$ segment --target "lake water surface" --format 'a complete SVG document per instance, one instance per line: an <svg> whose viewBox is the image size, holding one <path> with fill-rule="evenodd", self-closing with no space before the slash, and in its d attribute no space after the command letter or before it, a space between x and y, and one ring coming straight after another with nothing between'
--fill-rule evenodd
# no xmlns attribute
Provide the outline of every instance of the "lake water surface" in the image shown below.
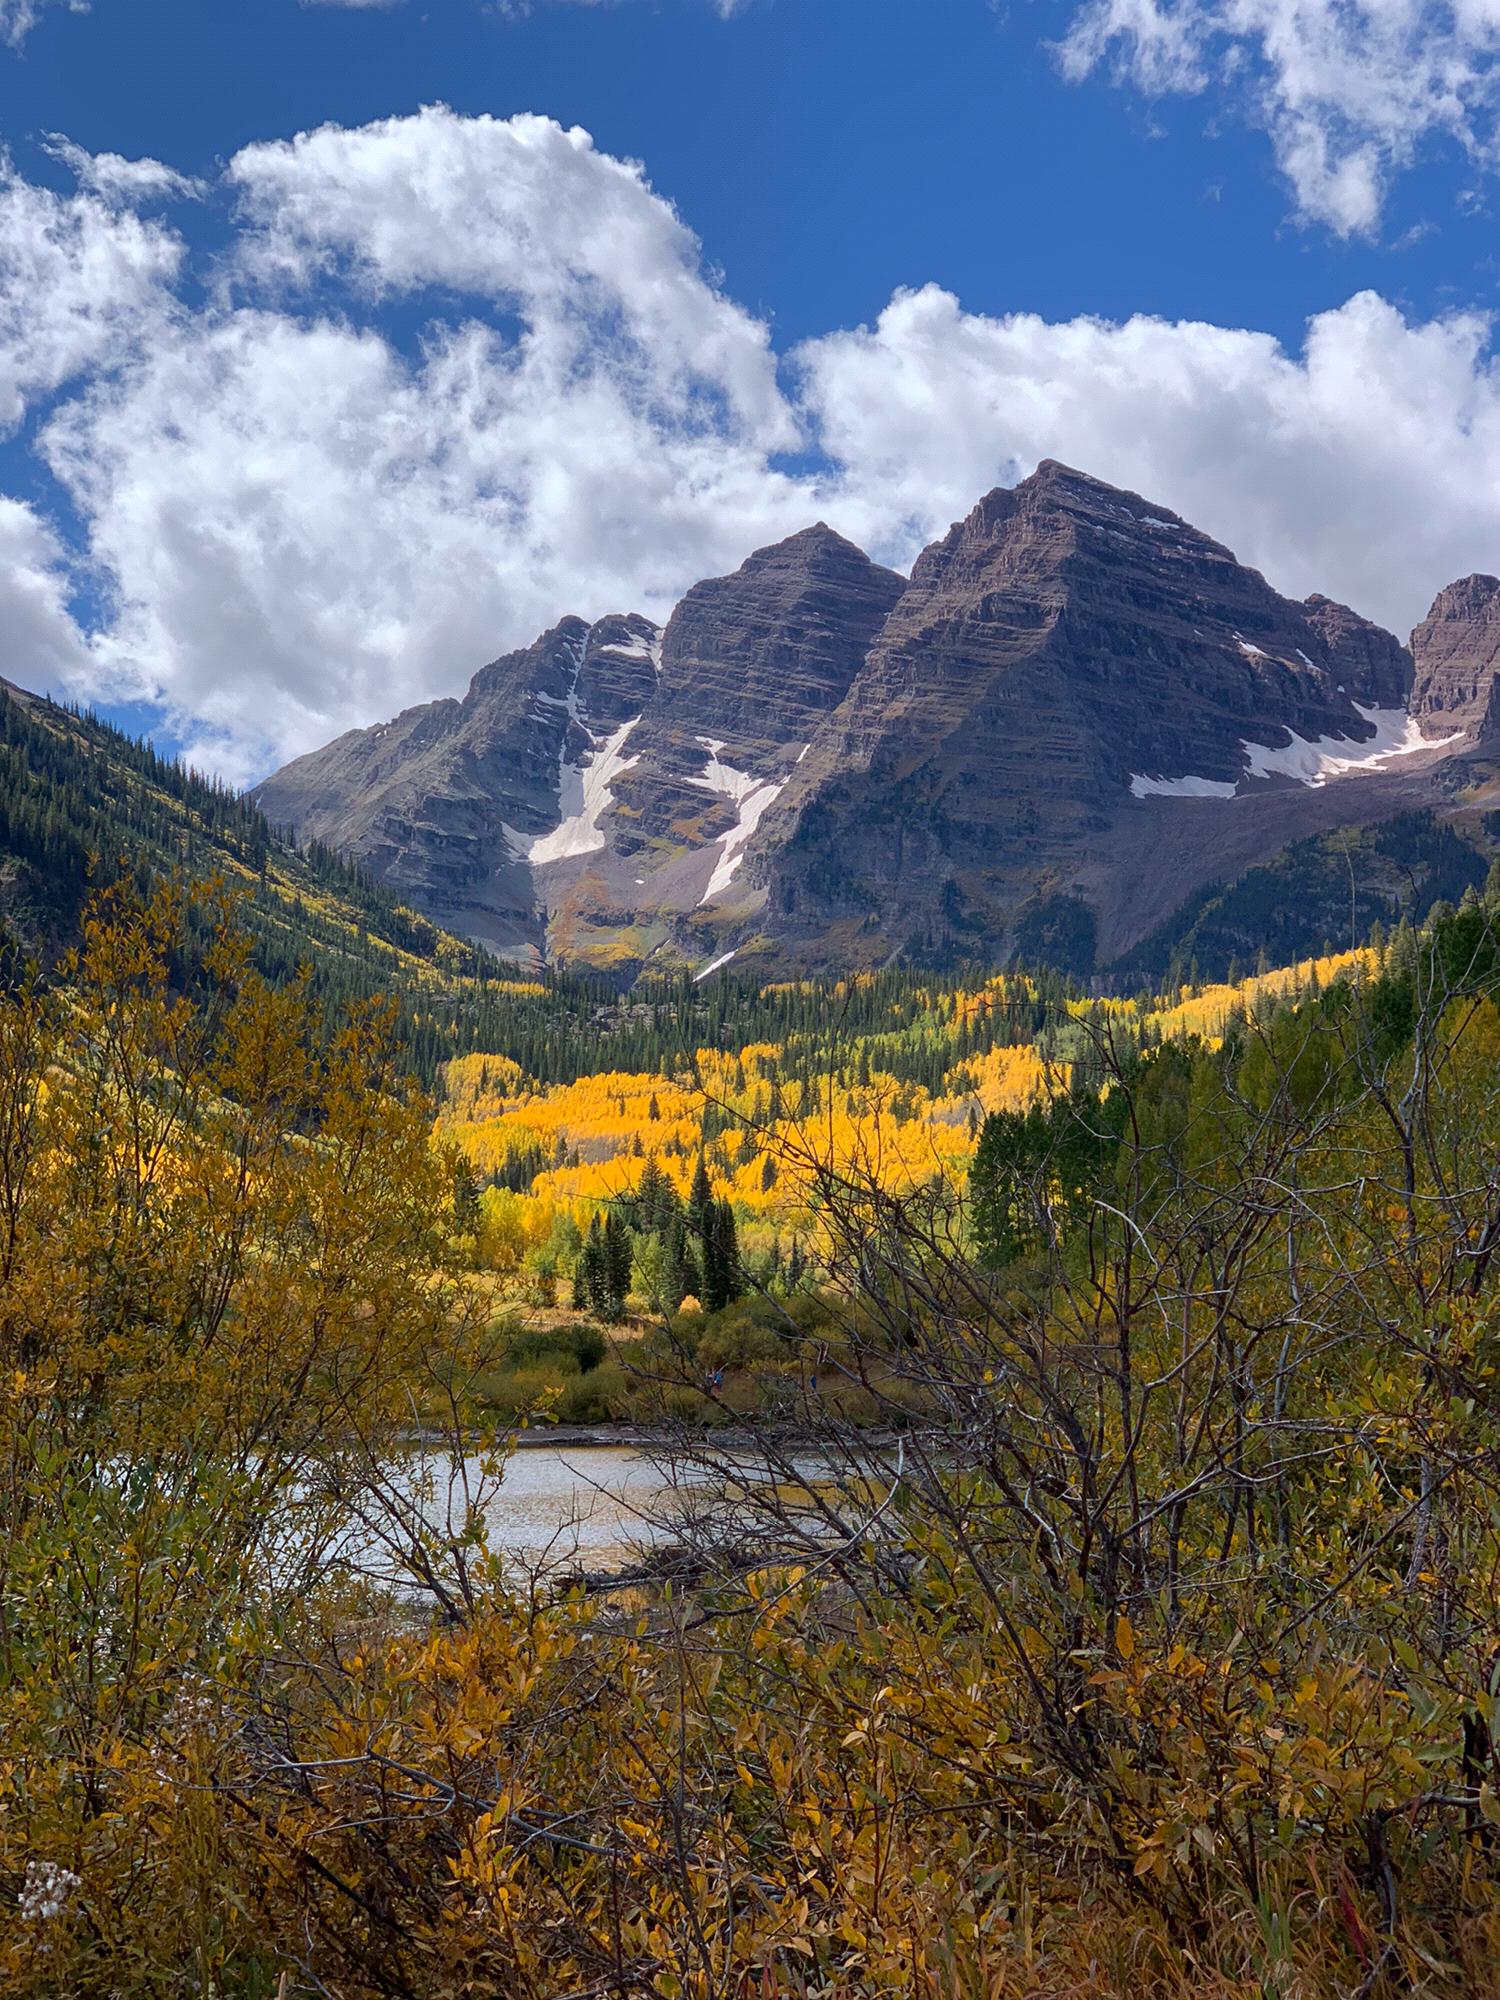
<svg viewBox="0 0 1500 2000"><path fill-rule="evenodd" d="M502 1483L485 1508L492 1546L530 1559L614 1561L667 1532L670 1505L678 1499L663 1468L639 1448L629 1445L535 1445L518 1448L507 1462Z"/></svg>
<svg viewBox="0 0 1500 2000"><path fill-rule="evenodd" d="M628 1567L656 1542L676 1538L689 1515L733 1533L736 1516L749 1517L744 1490L768 1477L764 1464L729 1445L714 1449L712 1464L672 1469L664 1458L638 1442L527 1439L497 1467L420 1448L388 1472L389 1488L401 1505L381 1520L377 1509L339 1545L339 1557L369 1577L402 1589L410 1530L399 1525L419 1514L436 1546L460 1535L475 1508L483 1517L489 1549L533 1571L611 1571ZM827 1462L814 1454L797 1453L787 1467L799 1483L827 1478Z"/></svg>

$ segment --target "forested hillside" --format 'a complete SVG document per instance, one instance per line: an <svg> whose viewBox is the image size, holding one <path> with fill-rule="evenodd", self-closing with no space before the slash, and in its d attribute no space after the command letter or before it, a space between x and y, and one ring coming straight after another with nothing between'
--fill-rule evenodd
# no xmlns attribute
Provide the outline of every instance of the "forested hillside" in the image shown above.
<svg viewBox="0 0 1500 2000"><path fill-rule="evenodd" d="M759 990L725 985L641 1013L633 1038L643 1060L632 1068L601 1041L589 1066L542 1064L497 1049L452 1059L442 1071L437 1138L459 1149L467 1251L502 1301L520 1309L568 1305L608 1324L745 1305L709 1338L714 1365L731 1369L725 1395L739 1411L776 1398L778 1360L797 1364L766 1331L790 1302L816 1291L836 1254L827 1181L863 1180L892 1200L963 1194L1009 1161L1044 1150L1054 1104L1095 1100L1108 1079L1164 1044L1216 1047L1343 982L1372 980L1413 950L1413 932L1399 928L1391 942L1225 982L1186 984L1133 998L1086 998L1056 974L1000 974L949 987L894 971ZM543 1353L530 1335L515 1344L515 1369L490 1385L502 1405L514 1409L526 1393L555 1392L563 1415L625 1417L639 1400L619 1370L579 1366L576 1346L565 1338ZM713 1421L725 1414L700 1403L697 1414Z"/></svg>
<svg viewBox="0 0 1500 2000"><path fill-rule="evenodd" d="M548 1077L569 1070L599 1038L598 1010L611 1008L613 989L597 982L521 978L481 950L444 932L326 848L288 845L247 798L189 770L99 720L0 683L0 937L26 958L47 959L76 940L80 913L91 893L127 874L143 891L152 881L177 876L194 883L217 877L238 896L258 969L276 985L286 984L304 965L326 1023L351 1001L386 994L396 1003L404 1058L422 1079L432 1081L442 1060L473 1047L516 1047ZM605 1030L621 1053L643 1050L648 1041L634 1013L611 1015ZM201 936L184 940L183 973L202 952Z"/></svg>
<svg viewBox="0 0 1500 2000"><path fill-rule="evenodd" d="M118 888L91 908L66 992L41 981L0 991L0 1742L0 1990L19 1999L199 1992L417 2000L794 1996L794 2000L1128 2000L1463 2000L1492 1992L1500 1940L1499 1598L1500 885L1358 954L1160 1003L1088 1002L1016 978L921 996L875 979L844 994L860 1032L717 1048L675 1072L540 1082L495 1052L450 1067L448 1126L472 1151L489 1128L512 1184L479 1192L441 1146L386 1034L366 1020L324 1046L299 992L255 973L252 939L219 929L196 992L179 987L183 898ZM489 1201L575 1203L573 1374L630 1374L674 1478L671 1539L624 1581L526 1563L490 1534L517 1420L559 1413L543 1368L565 1314L518 1328L472 1267ZM802 1262L765 1285L734 1242L745 1191L723 1164L751 1143L754 1192ZM521 1131L581 1154L529 1177ZM496 1417L488 1386L504 1361L522 1400ZM830 995L803 991L723 1007L827 1007ZM604 1358L622 1279L634 1335ZM703 1418L738 1423L727 1450ZM736 1369L764 1394L734 1401Z"/></svg>

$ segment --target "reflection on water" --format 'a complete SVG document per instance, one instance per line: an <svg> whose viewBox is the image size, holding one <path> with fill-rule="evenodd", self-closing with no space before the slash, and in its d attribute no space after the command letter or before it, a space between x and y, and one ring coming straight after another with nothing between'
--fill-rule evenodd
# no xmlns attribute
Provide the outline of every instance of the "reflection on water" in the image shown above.
<svg viewBox="0 0 1500 2000"><path fill-rule="evenodd" d="M484 1510L492 1547L533 1559L566 1562L575 1557L615 1560L665 1532L669 1508L682 1497L671 1488L663 1468L632 1446L530 1446L516 1451L506 1463L502 1484L488 1499Z"/></svg>
<svg viewBox="0 0 1500 2000"><path fill-rule="evenodd" d="M673 1470L640 1446L622 1443L526 1443L499 1463L453 1458L441 1450L421 1450L385 1469L383 1497L373 1492L356 1525L337 1539L331 1554L346 1566L401 1593L417 1586L425 1552L442 1566L474 1543L465 1525L480 1516L488 1549L535 1572L575 1569L611 1571L627 1566L653 1543L679 1534L685 1517L695 1515L721 1533L749 1517L745 1492L767 1476L764 1466L732 1449L713 1453L714 1464ZM798 1454L791 1463L799 1481L826 1477L826 1460Z"/></svg>

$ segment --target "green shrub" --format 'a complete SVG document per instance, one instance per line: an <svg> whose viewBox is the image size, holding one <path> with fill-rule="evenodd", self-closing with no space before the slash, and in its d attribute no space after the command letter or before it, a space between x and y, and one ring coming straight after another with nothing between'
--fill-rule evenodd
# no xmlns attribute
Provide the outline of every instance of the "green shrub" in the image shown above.
<svg viewBox="0 0 1500 2000"><path fill-rule="evenodd" d="M757 1300L739 1302L715 1316L698 1345L697 1358L706 1369L739 1368L785 1361L798 1345L795 1334L786 1329L775 1308Z"/></svg>
<svg viewBox="0 0 1500 2000"><path fill-rule="evenodd" d="M562 1423L601 1423L616 1420L627 1413L629 1398L628 1384L620 1369L612 1363L598 1366L565 1385L556 1405L556 1415Z"/></svg>
<svg viewBox="0 0 1500 2000"><path fill-rule="evenodd" d="M517 1322L515 1332L506 1345L506 1363L509 1368L559 1364L567 1373L587 1373L603 1363L607 1349L606 1337L596 1325L582 1323L546 1328L528 1328Z"/></svg>
<svg viewBox="0 0 1500 2000"><path fill-rule="evenodd" d="M497 1416L505 1420L515 1420L555 1403L560 1390L565 1390L569 1383L560 1366L554 1365L497 1370L480 1378L475 1386L476 1397ZM576 1371L569 1371L576 1382Z"/></svg>

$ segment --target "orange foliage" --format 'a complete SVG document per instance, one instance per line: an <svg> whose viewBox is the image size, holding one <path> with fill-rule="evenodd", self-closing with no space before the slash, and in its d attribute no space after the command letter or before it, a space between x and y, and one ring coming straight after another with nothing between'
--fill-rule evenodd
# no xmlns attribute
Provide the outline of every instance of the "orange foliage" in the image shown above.
<svg viewBox="0 0 1500 2000"><path fill-rule="evenodd" d="M645 1157L652 1157L684 1196L701 1154L719 1195L732 1199L742 1220L805 1229L811 1183L818 1167L871 1174L890 1189L964 1174L984 1115L1023 1109L1069 1087L1073 1066L1027 1043L958 1056L956 1037L975 1023L1036 1000L1037 986L1025 975L999 974L977 988L923 995L921 1036L953 1042L951 1060L936 1095L869 1065L868 1082L851 1083L847 1070L821 1076L809 1092L783 1075L783 1048L763 1041L732 1050L698 1049L673 1075L606 1071L557 1086L534 1085L510 1057L467 1055L445 1065L438 1136L459 1147L480 1174L499 1174L514 1155L539 1154L543 1163L526 1196L506 1196L504 1231L517 1259L546 1242L560 1216L585 1227L595 1208L635 1186ZM1272 1001L1375 968L1374 954L1367 950L1332 955L1231 983L1183 989L1173 1004L1114 998L1069 1001L1064 1014L1071 1022L1102 1018L1156 1038L1219 1038L1234 1015L1252 1016ZM832 1008L862 977L831 988Z"/></svg>

